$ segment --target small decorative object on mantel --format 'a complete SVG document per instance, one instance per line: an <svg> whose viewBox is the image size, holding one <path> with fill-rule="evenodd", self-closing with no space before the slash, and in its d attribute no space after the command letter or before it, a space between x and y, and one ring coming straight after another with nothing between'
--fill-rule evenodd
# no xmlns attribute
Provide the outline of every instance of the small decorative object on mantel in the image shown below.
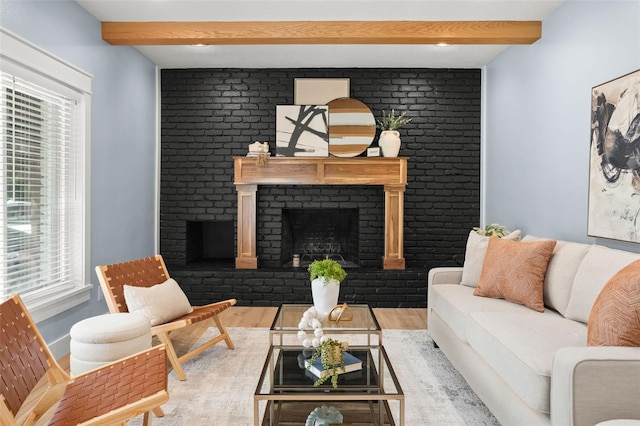
<svg viewBox="0 0 640 426"><path fill-rule="evenodd" d="M412 120L411 118L405 118L406 112L403 112L397 116L393 108L389 114L384 109L382 112L382 119L376 120L377 124L376 127L381 130L381 132L378 143L379 147L381 148L383 157L398 157L401 141L398 130Z"/></svg>
<svg viewBox="0 0 640 426"><path fill-rule="evenodd" d="M353 320L353 314L352 310L348 306L346 302L341 305L337 305L333 307L329 313L328 318L331 321L335 321L336 325L341 321L349 321Z"/></svg>
<svg viewBox="0 0 640 426"><path fill-rule="evenodd" d="M321 260L315 260L309 265L308 269L310 276L314 306L316 310L319 314L327 315L332 308L337 305L341 283L347 275L340 263L328 257Z"/></svg>
<svg viewBox="0 0 640 426"><path fill-rule="evenodd" d="M328 407L324 405L323 406L315 408L309 415L305 423L305 426L327 426L331 425L342 424L343 420L343 416L336 408L332 406Z"/></svg>
<svg viewBox="0 0 640 426"><path fill-rule="evenodd" d="M260 167L267 167L268 158L270 155L268 142L259 142L257 141L249 145L249 151L246 157L257 157L256 164Z"/></svg>

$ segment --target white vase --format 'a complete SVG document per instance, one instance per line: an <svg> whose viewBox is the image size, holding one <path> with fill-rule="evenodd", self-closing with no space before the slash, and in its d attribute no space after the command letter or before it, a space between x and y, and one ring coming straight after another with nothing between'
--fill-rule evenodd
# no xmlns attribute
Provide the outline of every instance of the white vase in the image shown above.
<svg viewBox="0 0 640 426"><path fill-rule="evenodd" d="M317 312L321 314L328 314L331 310L331 309L337 305L339 295L340 285L339 281L333 279L328 281L326 285L323 277L318 277L311 282L313 303Z"/></svg>
<svg viewBox="0 0 640 426"><path fill-rule="evenodd" d="M401 141L399 133L397 130L386 130L381 132L378 144L381 149L383 157L397 157L399 153Z"/></svg>

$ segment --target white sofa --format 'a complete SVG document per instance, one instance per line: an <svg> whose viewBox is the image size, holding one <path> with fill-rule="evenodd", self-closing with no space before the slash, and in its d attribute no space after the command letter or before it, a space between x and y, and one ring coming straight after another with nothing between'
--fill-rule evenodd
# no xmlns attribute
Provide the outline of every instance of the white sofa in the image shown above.
<svg viewBox="0 0 640 426"><path fill-rule="evenodd" d="M431 337L502 425L592 425L611 419L640 419L640 347L587 347L587 324L590 311L597 296L611 276L628 264L639 258L640 254L611 249L601 246L558 241L546 272L544 284L545 311L541 313L524 306L499 299L473 296L474 287L461 284L463 267L441 267L430 270L428 278L428 328ZM524 241L537 239L527 236Z"/></svg>

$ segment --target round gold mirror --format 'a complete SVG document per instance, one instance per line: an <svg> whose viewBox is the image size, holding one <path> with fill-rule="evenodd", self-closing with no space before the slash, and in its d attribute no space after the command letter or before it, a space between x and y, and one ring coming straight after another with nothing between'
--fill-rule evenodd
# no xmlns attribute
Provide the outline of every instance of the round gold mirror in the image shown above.
<svg viewBox="0 0 640 426"><path fill-rule="evenodd" d="M353 157L361 154L366 151L373 141L376 132L375 119L369 108L363 102L350 98L339 98L331 101L327 104L329 108L329 154L338 157Z"/></svg>

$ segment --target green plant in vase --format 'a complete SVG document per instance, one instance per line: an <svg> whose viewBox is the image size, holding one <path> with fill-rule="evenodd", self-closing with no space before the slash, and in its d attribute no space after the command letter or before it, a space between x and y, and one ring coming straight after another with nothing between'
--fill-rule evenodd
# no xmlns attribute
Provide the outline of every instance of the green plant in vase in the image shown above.
<svg viewBox="0 0 640 426"><path fill-rule="evenodd" d="M340 284L347 275L340 263L327 257L321 260L315 260L309 265L308 270L310 274L313 301L315 309L319 314L324 315L328 314L333 307L337 304L339 296Z"/></svg>
<svg viewBox="0 0 640 426"><path fill-rule="evenodd" d="M346 349L345 345L341 342L330 338L328 338L319 344L309 361L308 368L319 358L326 373L317 379L314 383L315 387L319 386L331 377L332 388L337 388L340 371L344 372L345 368L344 359L344 353Z"/></svg>
<svg viewBox="0 0 640 426"><path fill-rule="evenodd" d="M312 281L317 278L323 279L326 286L332 279L339 283L343 281L346 276L346 273L342 267L338 262L327 257L327 258L320 260L315 260L309 265L308 270L310 274L310 280Z"/></svg>
<svg viewBox="0 0 640 426"><path fill-rule="evenodd" d="M474 227L473 230L480 235L485 236L492 236L494 235L501 238L509 234L511 232L504 226L499 224L493 223L494 224L487 225L483 228L478 227Z"/></svg>

